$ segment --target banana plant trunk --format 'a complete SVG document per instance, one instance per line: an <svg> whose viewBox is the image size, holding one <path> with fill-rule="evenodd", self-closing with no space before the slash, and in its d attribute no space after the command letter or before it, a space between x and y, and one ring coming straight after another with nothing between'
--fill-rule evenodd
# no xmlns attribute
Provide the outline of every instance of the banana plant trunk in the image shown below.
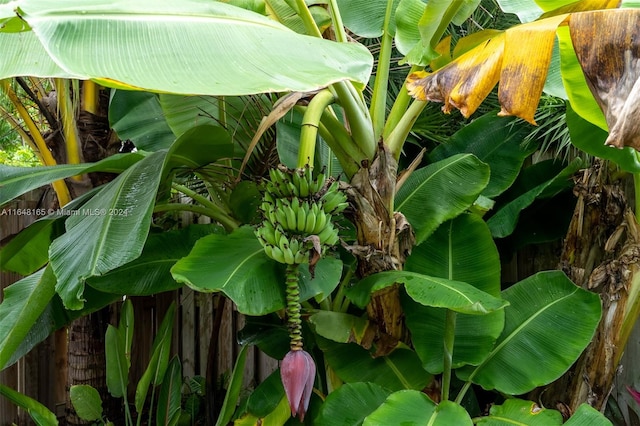
<svg viewBox="0 0 640 426"><path fill-rule="evenodd" d="M560 379L541 392L540 396L546 406L559 408L565 416L575 412L579 405L585 402L599 410L603 408L613 387L620 360L628 340L634 322L638 315L637 291L640 284L640 229L634 215L627 205L623 182L614 179L614 168L607 163L598 161L576 181L575 190L578 200L563 248L560 266L576 284L600 295L603 309L602 318L591 343L573 367Z"/></svg>
<svg viewBox="0 0 640 426"><path fill-rule="evenodd" d="M347 189L347 195L353 207L350 218L356 227L358 244L350 249L358 260L357 272L360 278L379 272L391 270L402 270L406 259L415 241L412 228L402 214L393 211L397 174L397 161L381 144L376 159L369 165L364 165L354 176L351 181L351 187ZM408 333L405 325L403 311L400 302L400 288L397 284L374 293L367 308L369 320L377 325L377 332L373 342L376 356L386 355L393 350L400 341L408 342Z"/></svg>
<svg viewBox="0 0 640 426"><path fill-rule="evenodd" d="M68 330L68 356L67 379L67 393L72 385L89 385L98 390L103 401L103 408L106 417L118 424L119 420L123 420L118 399L110 397L106 384L105 335L107 326L110 321L110 309L106 308L96 312L82 317L72 322ZM67 425L86 425L91 423L78 418L67 396L65 421Z"/></svg>

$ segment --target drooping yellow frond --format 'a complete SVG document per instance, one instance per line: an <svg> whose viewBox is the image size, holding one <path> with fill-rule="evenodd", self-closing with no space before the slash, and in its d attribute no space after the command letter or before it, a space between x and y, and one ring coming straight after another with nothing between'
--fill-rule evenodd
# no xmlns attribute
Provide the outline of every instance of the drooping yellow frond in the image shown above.
<svg viewBox="0 0 640 426"><path fill-rule="evenodd" d="M551 59L556 29L565 20L568 15L560 15L523 25L514 27L506 31L505 47L500 76L499 97L501 108L499 115L506 116L517 116L535 125L534 115L542 93ZM522 48L526 45L535 47L531 49Z"/></svg>
<svg viewBox="0 0 640 426"><path fill-rule="evenodd" d="M561 25L572 24L576 17L592 13L603 17L618 11L620 15L630 15L623 24L618 18L617 23L600 20L598 31L592 30L584 39L586 46L597 45L602 46L598 34L611 34L621 36L619 31L637 30L638 14L632 8L616 11L578 12L585 10L614 8L619 6L620 0L585 0L547 14L537 21L515 26L503 32L483 32L478 36L469 36L469 40L459 42L463 47L454 52L455 60L431 73L419 72L411 74L407 80L407 90L417 100L444 102L443 111L447 112L456 107L467 118L474 112L499 81L499 99L501 106L500 115L514 115L535 125L534 116L545 82L550 62L557 29ZM609 25L616 27L617 31L610 30ZM637 33L634 39L639 44Z"/></svg>

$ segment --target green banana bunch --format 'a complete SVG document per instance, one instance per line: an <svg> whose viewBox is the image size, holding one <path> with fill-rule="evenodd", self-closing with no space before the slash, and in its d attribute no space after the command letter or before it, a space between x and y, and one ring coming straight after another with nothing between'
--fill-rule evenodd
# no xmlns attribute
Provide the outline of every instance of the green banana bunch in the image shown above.
<svg viewBox="0 0 640 426"><path fill-rule="evenodd" d="M338 230L333 223L333 216L338 214L348 207L346 196L339 190L339 182L332 178L326 179L324 173L320 173L314 180L311 168L289 169L283 165L269 171L270 179L265 183L261 209L264 219L255 232L267 255L278 262L292 265L309 262L309 253L314 247L311 236L317 236L323 251L339 242Z"/></svg>

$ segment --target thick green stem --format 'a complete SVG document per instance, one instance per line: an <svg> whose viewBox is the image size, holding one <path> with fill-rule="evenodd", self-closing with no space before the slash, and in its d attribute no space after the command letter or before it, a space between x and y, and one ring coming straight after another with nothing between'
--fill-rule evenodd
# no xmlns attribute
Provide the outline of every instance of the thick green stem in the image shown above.
<svg viewBox="0 0 640 426"><path fill-rule="evenodd" d="M447 310L446 312L444 334L443 369L441 395L441 400L445 401L449 399L449 395L451 382L453 359L453 354L455 337L456 313L451 310Z"/></svg>
<svg viewBox="0 0 640 426"><path fill-rule="evenodd" d="M382 136L385 143L389 135L395 128L406 112L412 98L409 94L406 88L406 81L400 89L398 95L393 104L386 121ZM421 66L412 66L408 74L409 75L425 68Z"/></svg>
<svg viewBox="0 0 640 426"><path fill-rule="evenodd" d="M359 170L359 162L356 160L343 149L343 145L338 143L338 139L321 120L319 124L318 131L321 136L330 148L333 155L337 158L341 165L343 171L349 179ZM338 128L342 130L347 141L350 138L342 126ZM347 146L353 145L352 143Z"/></svg>
<svg viewBox="0 0 640 426"><path fill-rule="evenodd" d="M362 162L368 158L356 144L343 125L328 108L322 116L319 131L340 163L348 178L350 178L360 169Z"/></svg>
<svg viewBox="0 0 640 426"><path fill-rule="evenodd" d="M420 101L416 100L411 105L399 121L396 127L391 132L386 141L386 145L396 160L399 159L403 145L413 125L426 105L427 101Z"/></svg>
<svg viewBox="0 0 640 426"><path fill-rule="evenodd" d="M379 140L383 132L385 118L390 66L393 41L393 37L389 29L394 2L392 0L388 0L386 8L378 62L378 66L376 70L373 91L370 108L370 113L374 131L374 140Z"/></svg>
<svg viewBox="0 0 640 426"><path fill-rule="evenodd" d="M453 1L449 6L446 11L441 20L438 29L434 33L430 41L431 46L435 47L441 39L448 26L461 8L465 3L461 1Z"/></svg>
<svg viewBox="0 0 640 426"><path fill-rule="evenodd" d="M336 0L329 0L329 8L331 16L336 39L336 41L341 42L347 42L347 37L343 22L337 4Z"/></svg>
<svg viewBox="0 0 640 426"><path fill-rule="evenodd" d="M316 94L310 102L303 116L298 155L298 162L297 167L301 168L308 165L313 168L316 143L318 131L319 123L326 108L333 103L335 99L331 91L325 89Z"/></svg>
<svg viewBox="0 0 640 426"><path fill-rule="evenodd" d="M353 140L358 148L366 155L368 159L373 159L376 151L376 142L374 138L374 133L368 110L363 100L350 82L341 81L333 85L340 104L344 110L347 121Z"/></svg>
<svg viewBox="0 0 640 426"><path fill-rule="evenodd" d="M303 346L300 295L298 275L298 264L288 264L286 268L286 304L287 322L289 331L290 343L290 347L292 351L298 350L302 350Z"/></svg>
<svg viewBox="0 0 640 426"><path fill-rule="evenodd" d="M296 0L296 5L298 9L298 14L302 21L308 34L317 37L322 38L322 35L313 18L313 17L304 0Z"/></svg>

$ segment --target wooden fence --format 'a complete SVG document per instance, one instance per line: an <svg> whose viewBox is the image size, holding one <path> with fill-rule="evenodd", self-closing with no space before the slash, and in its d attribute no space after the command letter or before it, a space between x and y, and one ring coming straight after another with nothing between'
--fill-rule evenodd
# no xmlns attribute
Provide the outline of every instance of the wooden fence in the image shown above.
<svg viewBox="0 0 640 426"><path fill-rule="evenodd" d="M135 315L134 345L132 349L131 390L135 390L135 385L147 366L155 333L171 303L176 302L176 317L172 342L173 354L180 356L185 380L198 376L206 376L208 365L216 374L218 382L230 377L239 349L236 339L237 332L244 326L244 317L237 312L230 301L225 302L222 312L217 312L219 296L214 294L198 293L186 288L150 297L132 297ZM66 386L68 369L78 366L69 366L67 350L67 330L63 329L48 338L15 364L0 372L0 383L38 400L58 415L61 424L65 424L64 420L68 390ZM244 388L249 389L263 380L277 368L277 361L251 347L248 356L244 374ZM36 216L7 214L0 216L0 241L6 242L14 235L37 219ZM21 426L33 424L28 416L5 398L0 397L0 426L16 424ZM31 209L48 204L43 201L47 195L43 190L36 190L0 208L1 209ZM2 272L0 276L0 290L22 278L15 274ZM216 339L217 355L215 360L208 360L211 338ZM111 323L116 325L118 318L118 305L112 308ZM215 330L213 324L220 324Z"/></svg>

